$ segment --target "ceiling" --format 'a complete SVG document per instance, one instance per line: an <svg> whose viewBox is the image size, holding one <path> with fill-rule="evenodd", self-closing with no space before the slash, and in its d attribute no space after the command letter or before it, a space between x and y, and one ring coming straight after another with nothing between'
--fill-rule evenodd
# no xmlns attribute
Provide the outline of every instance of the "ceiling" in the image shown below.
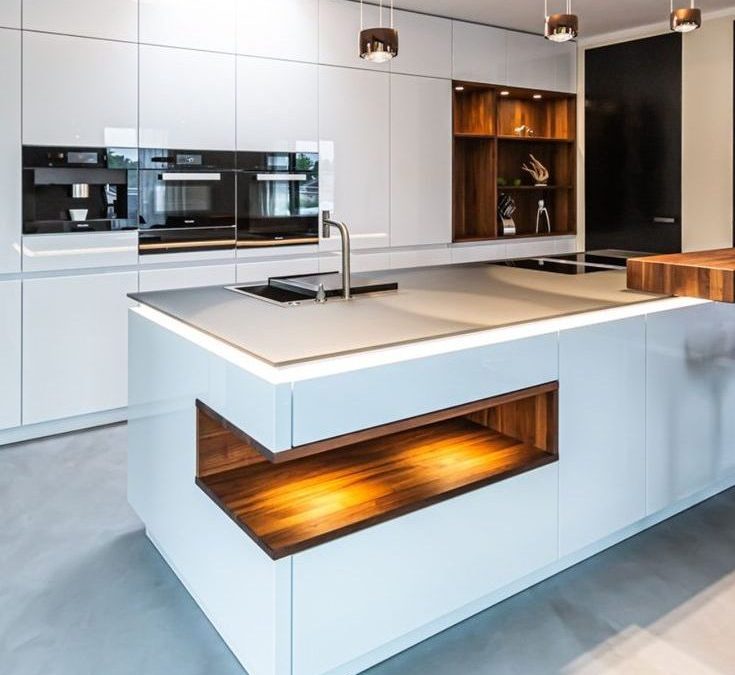
<svg viewBox="0 0 735 675"><path fill-rule="evenodd" d="M395 6L422 12L537 33L542 31L544 7L543 0L395 0ZM581 37L585 37L657 23L664 23L668 20L669 4L668 0L572 0L573 12L579 15ZM735 0L700 0L695 3L705 13L735 6ZM562 11L566 0L549 0L549 13Z"/></svg>

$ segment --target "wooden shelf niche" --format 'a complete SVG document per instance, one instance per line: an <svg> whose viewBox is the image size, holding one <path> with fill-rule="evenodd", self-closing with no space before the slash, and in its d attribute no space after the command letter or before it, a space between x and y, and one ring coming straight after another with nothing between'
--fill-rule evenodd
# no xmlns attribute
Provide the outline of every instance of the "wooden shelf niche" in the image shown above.
<svg viewBox="0 0 735 675"><path fill-rule="evenodd" d="M502 233L497 210L499 194L509 193L516 202L517 210L514 216L518 236L535 235L538 201L543 198L550 215L553 234L574 234L576 230L576 96L551 92L454 82L453 234L454 242L500 238ZM550 170L551 180L547 187L534 186L530 175L522 171L522 165L528 162L531 153ZM515 131L524 126L533 130L529 135Z"/></svg>
<svg viewBox="0 0 735 675"><path fill-rule="evenodd" d="M551 383L362 431L300 448L303 453L318 453L276 464L265 458L247 436L197 401L197 484L274 560L416 510L558 460L558 384Z"/></svg>

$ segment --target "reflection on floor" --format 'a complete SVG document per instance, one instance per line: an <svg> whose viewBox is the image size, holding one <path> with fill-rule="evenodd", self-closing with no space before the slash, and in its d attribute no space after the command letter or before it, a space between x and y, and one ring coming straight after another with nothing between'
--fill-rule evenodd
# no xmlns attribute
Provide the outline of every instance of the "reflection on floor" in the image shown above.
<svg viewBox="0 0 735 675"><path fill-rule="evenodd" d="M125 499L125 426L116 426L0 449L0 626L0 660L2 675L242 675L243 671L180 584L149 543ZM598 675L602 673L656 675L720 675L735 673L735 640L731 639L735 604L735 493L734 489L505 602L372 669L368 675Z"/></svg>

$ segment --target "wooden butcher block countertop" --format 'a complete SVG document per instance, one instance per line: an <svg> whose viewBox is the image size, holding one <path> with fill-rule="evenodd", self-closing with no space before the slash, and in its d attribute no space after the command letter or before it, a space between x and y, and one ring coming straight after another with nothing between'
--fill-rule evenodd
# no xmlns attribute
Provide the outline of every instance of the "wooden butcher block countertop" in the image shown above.
<svg viewBox="0 0 735 675"><path fill-rule="evenodd" d="M627 281L629 289L659 294L681 296L731 303L735 302L735 248L722 249L678 254L660 255L629 259L627 263Z"/></svg>

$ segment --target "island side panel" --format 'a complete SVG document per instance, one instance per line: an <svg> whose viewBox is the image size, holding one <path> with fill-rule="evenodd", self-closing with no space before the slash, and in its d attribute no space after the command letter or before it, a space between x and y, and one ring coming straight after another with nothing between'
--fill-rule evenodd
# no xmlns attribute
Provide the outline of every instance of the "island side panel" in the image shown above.
<svg viewBox="0 0 735 675"><path fill-rule="evenodd" d="M293 386L293 445L297 446L388 423L557 380L558 376L558 345L557 332L543 335L379 366L295 382Z"/></svg>
<svg viewBox="0 0 735 675"><path fill-rule="evenodd" d="M129 395L130 401L128 491L129 501L145 524L147 533L245 668L254 675L290 675L291 602L291 559L287 558L274 562L195 485L196 465L196 399L222 402L228 400L228 395L245 393L242 387L228 388L227 364L203 348L131 311L129 325ZM247 404L247 396L230 402L230 409Z"/></svg>
<svg viewBox="0 0 735 675"><path fill-rule="evenodd" d="M490 594L558 559L558 472L556 463L475 491L295 555L293 565L293 675L353 675L497 602Z"/></svg>
<svg viewBox="0 0 735 675"><path fill-rule="evenodd" d="M652 514L694 494L720 480L735 476L735 347L735 307L729 304L709 303L688 308L649 315L647 321L647 449L648 514Z"/></svg>

